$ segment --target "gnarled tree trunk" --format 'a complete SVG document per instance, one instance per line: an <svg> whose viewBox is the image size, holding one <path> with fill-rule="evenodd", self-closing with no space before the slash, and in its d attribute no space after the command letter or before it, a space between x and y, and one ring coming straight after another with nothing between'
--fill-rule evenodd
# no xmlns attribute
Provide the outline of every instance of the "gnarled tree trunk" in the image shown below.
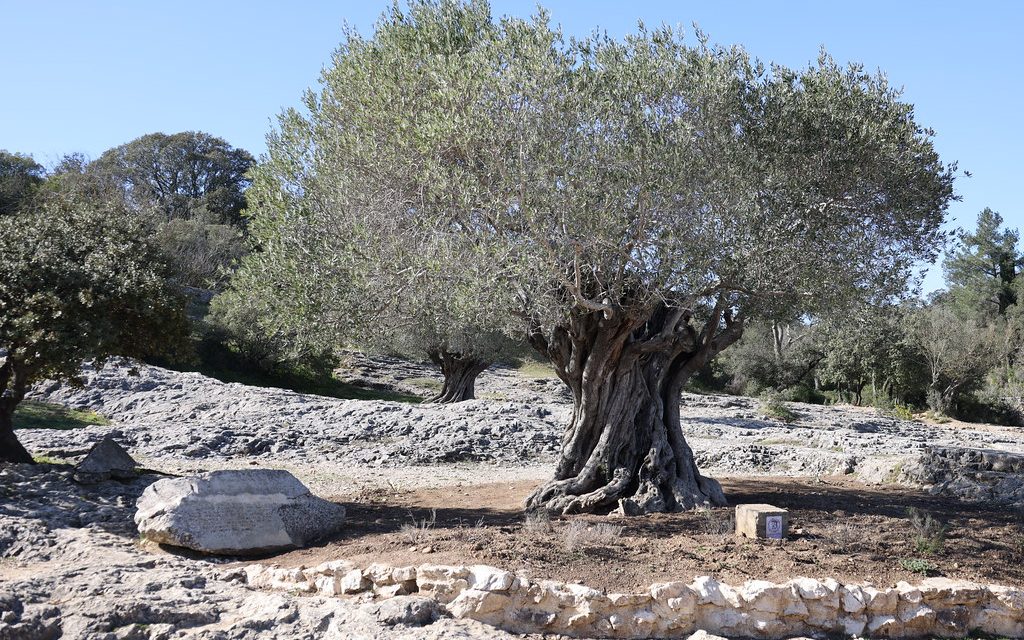
<svg viewBox="0 0 1024 640"><path fill-rule="evenodd" d="M535 347L551 358L560 376L571 388L575 404L571 422L563 436L562 447L554 478L537 489L527 500L527 508L564 514L610 511L622 500L627 501L628 510L636 512L668 512L686 510L702 505L726 505L719 482L701 475L682 432L679 416L681 390L686 381L717 353L740 338L743 323L731 317L720 304L700 332L692 327L687 311L658 307L645 321L608 319L598 312L575 318L569 326L556 328L548 338L537 333L530 337Z"/></svg>
<svg viewBox="0 0 1024 640"><path fill-rule="evenodd" d="M14 433L13 426L13 412L17 403L13 402L13 398L0 398L0 461L4 462L27 463L35 462L30 454L20 443Z"/></svg>
<svg viewBox="0 0 1024 640"><path fill-rule="evenodd" d="M480 373L487 369L491 363L480 359L474 356L455 353L442 349L434 349L429 352L430 359L440 367L444 379L442 390L435 396L426 401L430 403L452 403L475 399L475 382Z"/></svg>
<svg viewBox="0 0 1024 640"><path fill-rule="evenodd" d="M28 384L28 373L24 365L9 356L10 351L0 352L0 402L0 462L33 463L33 458L17 439L13 429L13 415L16 407L24 398L27 392Z"/></svg>

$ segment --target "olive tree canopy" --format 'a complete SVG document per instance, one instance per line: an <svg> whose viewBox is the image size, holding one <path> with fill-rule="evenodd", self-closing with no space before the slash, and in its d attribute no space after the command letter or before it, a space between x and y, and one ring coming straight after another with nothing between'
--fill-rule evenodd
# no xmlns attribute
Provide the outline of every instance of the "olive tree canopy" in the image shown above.
<svg viewBox="0 0 1024 640"><path fill-rule="evenodd" d="M766 68L738 48L718 48L700 39L691 46L676 29L642 27L622 42L599 36L566 44L543 13L530 20L492 19L486 2L414 1L406 13L396 8L382 17L372 38L349 33L323 76L321 91L306 94L306 114L286 113L275 136L279 182L262 196L276 202L278 221L353 250L305 253L308 270L332 269L349 260L382 263L400 245L387 281L357 281L358 298L406 300L401 293L434 272L453 279L453 290L483 292L466 305L442 309L505 330L511 317L572 391L575 404L553 480L533 493L527 506L565 513L608 510L624 499L640 511L668 511L726 502L718 483L699 474L679 422L680 390L690 376L741 336L745 323L758 316L816 314L860 299L880 300L900 295L917 261L934 259L954 172L941 162L909 106L881 76L837 64L825 55L809 69Z"/></svg>
<svg viewBox="0 0 1024 640"><path fill-rule="evenodd" d="M348 82L371 83L366 66L389 63L375 60L371 44L350 33L350 41L336 54L337 67L326 72L324 99L309 93L306 100L307 116L290 109L279 118L279 128L268 136L268 154L253 171L247 213L255 250L244 260L229 292L213 305L223 317L237 315L242 308L258 306L262 335L285 337L294 354L315 346L353 344L369 350L418 357L429 356L444 374L444 386L431 402L455 402L473 398L475 378L492 363L522 350L523 334L509 313L515 302L509 292L482 284L499 282L503 265L494 262L488 248L420 224L447 204L425 192L443 185L425 163L409 174L388 173L387 164L401 173L417 158L399 158L409 151L400 135L379 146L353 127L377 127L366 120L388 113L386 102L398 94L365 95L367 112L347 114L333 112ZM463 14L469 31L494 28L487 13ZM401 28L389 30L382 24L382 37L402 39ZM386 137L399 132L385 124L373 130ZM376 168L367 171L354 170L356 165L370 163ZM358 124L344 120L356 116Z"/></svg>

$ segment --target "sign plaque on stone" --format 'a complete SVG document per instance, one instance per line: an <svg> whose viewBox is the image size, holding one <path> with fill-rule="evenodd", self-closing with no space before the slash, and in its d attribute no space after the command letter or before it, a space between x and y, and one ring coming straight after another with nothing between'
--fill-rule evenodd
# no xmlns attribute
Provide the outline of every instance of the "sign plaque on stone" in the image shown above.
<svg viewBox="0 0 1024 640"><path fill-rule="evenodd" d="M786 538L788 530L788 512L784 509L765 504L746 504L736 506L736 535L743 537L777 540L782 540Z"/></svg>

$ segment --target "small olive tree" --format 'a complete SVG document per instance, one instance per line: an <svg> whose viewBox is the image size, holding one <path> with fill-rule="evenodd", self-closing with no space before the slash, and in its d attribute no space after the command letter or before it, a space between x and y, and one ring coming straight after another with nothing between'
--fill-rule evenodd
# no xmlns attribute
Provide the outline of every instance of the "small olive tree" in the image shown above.
<svg viewBox="0 0 1024 640"><path fill-rule="evenodd" d="M958 406L963 395L979 386L989 371L999 365L1004 356L1001 348L1005 343L1005 321L990 321L986 323L976 315L965 318L948 305L937 303L921 309L909 315L907 319L909 337L917 348L930 376L927 397L928 406L937 413L957 416Z"/></svg>
<svg viewBox="0 0 1024 640"><path fill-rule="evenodd" d="M52 192L38 210L0 217L0 461L32 463L32 457L16 439L13 429L13 413L33 383L46 379L75 379L83 360L91 358L100 364L111 355L140 356L164 353L181 343L185 332L184 305L179 295L167 287L164 265L136 217L112 203L87 204L61 198Z"/></svg>
<svg viewBox="0 0 1024 640"><path fill-rule="evenodd" d="M858 299L899 296L916 261L933 259L942 238L939 228L952 193L953 170L940 161L912 109L882 77L839 66L826 57L806 70L766 69L741 50L687 45L673 29L640 30L621 42L598 36L566 45L545 18L492 20L487 3L440 0L386 13L369 39L350 32L323 76L321 90L306 95L308 118L286 113L278 139L289 178L273 191L280 210L324 236L341 233L353 252L304 254L309 264L336 265L343 260L380 262L399 244L407 247L385 280L358 280L358 292L399 301L424 273L459 274L452 291L483 291L457 313L502 328L511 316L570 389L575 403L553 479L530 496L527 507L567 513L607 510L624 499L641 511L670 511L726 502L718 483L700 474L679 423L680 392L687 379L738 338L751 318L815 315Z"/></svg>
<svg viewBox="0 0 1024 640"><path fill-rule="evenodd" d="M253 251L243 262L228 294L215 301L216 312L226 318L243 305L262 307L259 335L285 337L289 352L302 351L310 345L353 345L369 350L431 359L444 375L442 388L429 402L447 403L473 399L477 376L496 361L520 352L523 335L508 312L516 303L511 291L500 287L503 265L494 262L488 247L422 225L442 208L458 206L448 199L441 203L432 191L454 185L425 165L411 171L402 156L413 149L399 146L403 136L400 124L371 121L388 100L398 98L392 85L388 94L370 97L369 111L345 113L345 84L357 81L361 91L372 91L367 67L388 62L374 60L375 46L352 32L336 57L337 65L324 73L324 95L306 95L307 116L290 109L280 116L278 128L267 137L268 154L252 172L252 185L247 194ZM494 28L480 4L475 13L463 13L467 33L456 37L472 39L475 32ZM403 28L381 26L381 36L400 42ZM422 111L434 126L452 127L435 112ZM379 145L365 137L369 130L389 142ZM435 23L435 37L447 37L444 24ZM444 198L458 198L457 187Z"/></svg>

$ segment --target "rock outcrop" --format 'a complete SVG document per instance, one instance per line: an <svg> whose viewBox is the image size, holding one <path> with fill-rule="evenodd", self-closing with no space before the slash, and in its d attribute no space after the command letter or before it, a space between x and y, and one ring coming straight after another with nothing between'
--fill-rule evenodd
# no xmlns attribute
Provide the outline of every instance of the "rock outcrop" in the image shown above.
<svg viewBox="0 0 1024 640"><path fill-rule="evenodd" d="M32 398L96 411L111 419L120 433L119 442L148 460L292 462L305 463L312 459L331 464L389 467L456 462L488 462L500 464L548 463L557 452L564 427L572 409L560 381L531 379L506 369L491 369L480 376L480 399L442 407L375 400L345 400L217 381L197 373L177 372L128 360L113 360L100 370L86 365L81 372L84 387L50 382L35 387ZM764 418L757 399L728 396L683 394L681 422L699 468L710 475L814 475L853 474L868 483L909 483L928 446L973 447L1024 452L1024 433L1018 428L933 425L894 419L867 408L789 403L800 419L790 425ZM55 458L75 458L111 432L111 427L91 426L71 430L25 429L18 436L30 450ZM435 375L431 368L407 362L402 365L403 377ZM395 362L365 360L383 375Z"/></svg>
<svg viewBox="0 0 1024 640"><path fill-rule="evenodd" d="M311 541L338 531L344 522L345 507L316 497L292 474L278 470L213 471L193 477L160 480L149 486L138 499L135 519L140 534L151 541L187 548L206 553L240 555L255 554L302 547Z"/></svg>
<svg viewBox="0 0 1024 640"><path fill-rule="evenodd" d="M917 480L923 484L930 485L931 493L955 496L964 500L976 502L982 501L1002 504L1024 510L1024 454L991 449L942 446L928 447L920 465Z"/></svg>

